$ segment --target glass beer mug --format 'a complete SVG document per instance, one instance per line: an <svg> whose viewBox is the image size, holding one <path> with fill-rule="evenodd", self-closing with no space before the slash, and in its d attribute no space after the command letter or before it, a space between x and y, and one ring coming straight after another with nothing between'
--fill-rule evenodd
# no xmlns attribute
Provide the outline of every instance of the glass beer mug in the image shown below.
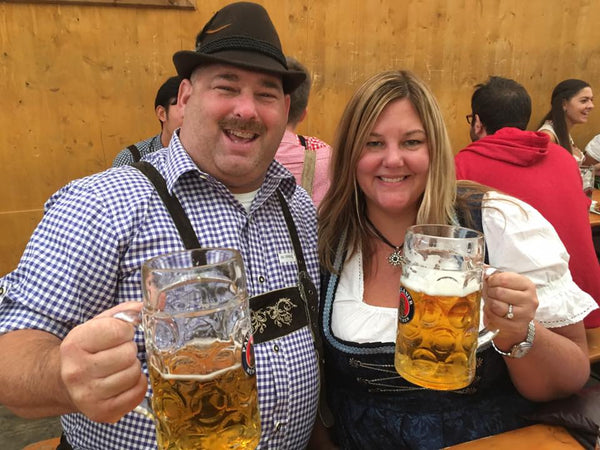
<svg viewBox="0 0 600 450"><path fill-rule="evenodd" d="M139 407L135 410L151 417L155 420L158 449L254 449L259 442L260 424L249 311L245 277L241 256L236 249L208 248L178 252L156 257L145 262L142 267L143 297L142 324L144 331L148 368L152 389L151 406ZM127 320L120 312L115 317Z"/></svg>
<svg viewBox="0 0 600 450"><path fill-rule="evenodd" d="M411 383L436 390L452 390L464 388L472 382L476 368L476 351L478 347L489 343L497 333L484 329L479 334L481 293L484 273L484 239L481 233L464 227L441 225L417 225L409 228L405 236L395 357L395 367L399 374Z"/></svg>

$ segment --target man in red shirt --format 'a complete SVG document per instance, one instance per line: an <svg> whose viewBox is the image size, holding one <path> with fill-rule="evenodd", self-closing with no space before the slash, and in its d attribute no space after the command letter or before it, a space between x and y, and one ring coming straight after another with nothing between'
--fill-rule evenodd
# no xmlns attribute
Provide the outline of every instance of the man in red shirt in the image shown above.
<svg viewBox="0 0 600 450"><path fill-rule="evenodd" d="M485 83L477 85L471 100L472 113L467 116L472 142L455 156L457 179L471 180L494 188L527 202L538 210L554 227L570 255L569 268L576 284L600 303L600 266L594 250L588 215L590 200L583 192L582 181L577 164L571 155L561 146L551 143L546 134L525 130L531 116L531 100L525 88L513 80L493 76ZM584 319L586 328L600 327L600 310L595 310Z"/></svg>

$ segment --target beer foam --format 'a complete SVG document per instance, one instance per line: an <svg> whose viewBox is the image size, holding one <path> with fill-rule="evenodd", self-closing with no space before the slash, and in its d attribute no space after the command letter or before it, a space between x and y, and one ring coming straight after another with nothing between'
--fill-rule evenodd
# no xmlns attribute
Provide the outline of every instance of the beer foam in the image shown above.
<svg viewBox="0 0 600 450"><path fill-rule="evenodd" d="M418 271L412 272L408 278L401 276L401 284L412 291L421 292L427 295L434 296L454 296L463 297L479 290L480 286L479 277L473 278L467 280L468 273L457 271L448 271L442 270L428 269L425 271Z"/></svg>
<svg viewBox="0 0 600 450"><path fill-rule="evenodd" d="M236 364L223 369L218 370L209 374L171 374L159 372L164 379L169 380L190 380L203 382L211 380L220 376L230 371L236 370L241 368L241 363L236 363Z"/></svg>

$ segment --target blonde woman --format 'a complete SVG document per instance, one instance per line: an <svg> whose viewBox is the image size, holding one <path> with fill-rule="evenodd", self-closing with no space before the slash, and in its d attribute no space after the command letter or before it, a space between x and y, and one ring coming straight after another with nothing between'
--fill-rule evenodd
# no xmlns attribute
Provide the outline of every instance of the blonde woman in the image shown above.
<svg viewBox="0 0 600 450"><path fill-rule="evenodd" d="M581 389L590 374L583 319L597 304L574 284L568 270L568 256L552 227L530 205L475 185L462 186L457 196L453 157L444 122L435 98L425 84L409 71L391 71L373 76L358 89L348 104L339 125L332 160L332 184L320 207L319 255L326 272L322 286L322 329L325 347L327 397L335 418L333 441L343 449L438 448L523 426L521 414L530 411L534 402L564 396ZM478 359L477 376L470 386L456 393L423 389L404 380L395 372L393 360L401 266L397 262L408 226L425 223L450 224L460 223L484 231L491 264L505 271L489 277L484 287L485 305L482 312L489 327L500 330L493 347L484 351ZM532 346L528 354L518 356L512 347L527 340Z"/></svg>

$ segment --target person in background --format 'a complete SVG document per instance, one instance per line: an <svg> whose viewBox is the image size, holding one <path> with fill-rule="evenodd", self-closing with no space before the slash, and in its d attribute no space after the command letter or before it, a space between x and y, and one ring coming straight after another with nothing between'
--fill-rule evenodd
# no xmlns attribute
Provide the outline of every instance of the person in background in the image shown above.
<svg viewBox="0 0 600 450"><path fill-rule="evenodd" d="M593 138L589 141L585 148L585 158L583 164L585 166L594 166L595 176L596 176L595 187L596 189L600 189L600 133Z"/></svg>
<svg viewBox="0 0 600 450"><path fill-rule="evenodd" d="M541 132L525 131L531 115L531 99L525 88L514 80L493 76L484 83L477 85L471 99L471 113L467 117L470 124L470 135L473 142L457 154L455 158L457 180L470 180L486 185L524 201L534 207L552 224L570 256L569 269L576 284L600 303L600 265L596 257L588 215L590 200L583 192L581 177L576 161L559 146L549 141L547 134ZM600 310L596 310L584 319L585 327L592 328L600 326Z"/></svg>
<svg viewBox="0 0 600 450"><path fill-rule="evenodd" d="M294 58L288 56L286 60L289 68L306 73L306 79L291 95L291 100L287 128L275 157L283 165L294 174L298 184L302 186L311 196L316 206L318 206L329 186L330 182L328 168L332 147L316 137L297 135L296 129L306 116L311 84L311 78L307 69Z"/></svg>
<svg viewBox="0 0 600 450"><path fill-rule="evenodd" d="M165 180L167 192L178 200L201 246L237 248L242 254L250 299L251 309L265 319L254 333L254 350L261 425L260 449L306 448L315 419L319 389L318 357L307 309L317 309L319 286L315 206L304 190L298 189L291 173L273 159L285 130L290 94L305 78L304 73L288 70L279 38L266 10L258 4L240 1L221 8L204 27L197 51L178 51L172 59L182 80L177 101L185 112L181 130L173 134L168 147L145 157ZM149 258L184 249L183 241L156 188L136 166L124 166L74 181L54 194L46 205L45 215L31 238L17 268L0 280L0 403L24 418L62 415L63 443L79 449L156 449L155 426L150 419L130 411L150 394L143 333L112 315L124 309L141 309L141 264ZM289 293L293 320L265 317L276 307L281 291Z"/></svg>
<svg viewBox="0 0 600 450"><path fill-rule="evenodd" d="M538 127L538 131L548 134L552 142L560 145L572 154L580 166L583 162L585 154L577 147L572 138L570 133L573 127L578 124L587 123L589 114L594 107L592 89L588 83L582 80L576 79L568 79L560 82L553 90L551 98L551 109L543 118Z"/></svg>
<svg viewBox="0 0 600 450"><path fill-rule="evenodd" d="M333 437L343 449L436 449L527 425L521 415L533 409L533 402L549 400L576 392L587 382L590 370L583 318L598 305L572 281L568 268L568 255L551 225L533 208L519 200L469 182L460 182L457 189L452 151L440 109L428 86L407 70L380 73L365 81L350 99L338 127L332 155L332 183L319 209L319 257L324 270L321 293L322 329L324 343L327 399L335 418ZM438 391L422 388L403 380L394 369L394 354L398 315L401 267L390 256L401 251L406 230L414 224L461 224L484 231L490 265L501 270L485 279L483 317L490 329L499 330L493 346L478 354L475 381L460 391Z"/></svg>
<svg viewBox="0 0 600 450"><path fill-rule="evenodd" d="M112 166L115 167L131 164L138 161L143 157L167 146L174 131L181 126L183 119L183 109L177 103L177 99L179 87L182 79L178 76L174 76L167 79L160 87L157 92L154 103L155 107L155 113L161 126L161 132L157 135L138 142L127 147L120 151L114 159Z"/></svg>

